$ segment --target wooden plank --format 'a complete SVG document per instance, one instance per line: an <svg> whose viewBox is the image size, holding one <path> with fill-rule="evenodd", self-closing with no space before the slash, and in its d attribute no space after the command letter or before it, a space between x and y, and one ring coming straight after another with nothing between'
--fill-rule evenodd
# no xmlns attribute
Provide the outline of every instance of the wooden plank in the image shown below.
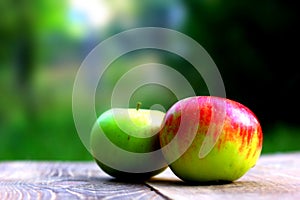
<svg viewBox="0 0 300 200"><path fill-rule="evenodd" d="M157 200L165 199L154 191L143 183L131 183L119 182L102 172L94 162L90 162L86 163L82 162L78 163L70 162L5 162L0 164L0 200L9 199L65 199L97 199L101 198L110 199L153 199Z"/></svg>
<svg viewBox="0 0 300 200"><path fill-rule="evenodd" d="M4 162L0 163L0 199L97 199L101 198L108 199L237 199L300 199L300 152L298 153L272 155L265 155L261 157L256 166L240 179L230 184L218 185L208 185L194 186L188 185L179 179L168 169L161 174L144 183L119 182L102 172L94 162L32 162L28 161L10 162Z"/></svg>
<svg viewBox="0 0 300 200"><path fill-rule="evenodd" d="M292 153L290 154L264 155L259 160L256 166L249 171L248 173L238 180L232 183L221 185L210 185L192 186L186 184L177 178L169 169L146 183L162 194L172 199L257 199L300 199L300 153Z"/></svg>

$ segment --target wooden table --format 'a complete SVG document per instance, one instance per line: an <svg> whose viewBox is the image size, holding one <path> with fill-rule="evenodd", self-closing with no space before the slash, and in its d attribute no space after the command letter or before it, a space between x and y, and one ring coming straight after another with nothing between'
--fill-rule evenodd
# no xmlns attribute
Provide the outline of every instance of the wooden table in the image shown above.
<svg viewBox="0 0 300 200"><path fill-rule="evenodd" d="M221 185L201 185L196 186L188 185L177 178L169 169L146 182L142 183L119 182L102 172L94 162L44 162L26 161L4 162L0 163L0 199L98 199L102 198L107 199L223 199L256 199L300 199L300 153L266 155L262 155L256 166L252 169L244 176L233 183Z"/></svg>

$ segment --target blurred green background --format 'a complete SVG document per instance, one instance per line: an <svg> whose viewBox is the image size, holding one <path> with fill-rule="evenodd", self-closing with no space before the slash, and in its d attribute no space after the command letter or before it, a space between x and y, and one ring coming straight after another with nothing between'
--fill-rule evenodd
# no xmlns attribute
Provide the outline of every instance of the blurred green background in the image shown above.
<svg viewBox="0 0 300 200"><path fill-rule="evenodd" d="M0 5L0 128L0 160L26 159L41 160L88 160L92 159L80 140L75 127L72 114L72 89L77 71L82 61L97 44L112 35L131 28L146 26L166 27L180 31L193 38L204 47L216 63L224 81L227 97L240 102L254 111L261 123L264 133L263 153L283 152L300 150L300 131L299 102L296 95L299 91L300 75L297 69L299 49L299 32L297 28L298 10L293 1L271 0L252 1L248 0L241 1L235 0L224 1L218 0L192 0L188 1L170 0L161 1L157 0L134 1L110 0L44 0L36 1L22 0L18 3L7 0L1 0ZM108 102L114 85L121 75L135 65L156 61L172 66L188 79L198 95L208 95L207 89L201 77L196 75L195 70L186 61L166 52L151 50L145 50L117 59L108 69L99 87L104 87L106 93L96 94L96 106L98 115L106 109L104 102ZM162 104L166 109L176 101L175 95L166 88L156 85L147 85L140 88L132 95L128 106L134 106L137 101L142 101L144 109L156 104Z"/></svg>

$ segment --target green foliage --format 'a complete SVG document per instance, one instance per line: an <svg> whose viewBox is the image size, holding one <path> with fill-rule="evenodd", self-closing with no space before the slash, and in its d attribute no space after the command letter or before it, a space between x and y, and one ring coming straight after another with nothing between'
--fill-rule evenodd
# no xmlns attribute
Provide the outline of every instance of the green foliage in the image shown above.
<svg viewBox="0 0 300 200"><path fill-rule="evenodd" d="M277 123L276 125L271 128L267 129L264 135L263 148L262 153L287 152L290 151L299 151L300 149L299 140L300 142L300 127L293 125L292 125L285 123Z"/></svg>
<svg viewBox="0 0 300 200"><path fill-rule="evenodd" d="M25 101L29 94L21 94L19 90L12 83L10 77L13 75L7 70L1 69L1 79L0 90L5 94L5 98L0 98L1 109L0 122L0 159L35 159L41 159L80 160L91 159L90 155L81 142L77 134L72 117L71 103L71 96L73 80L75 71L53 70L55 71L47 70L37 71L30 97L30 101Z"/></svg>
<svg viewBox="0 0 300 200"><path fill-rule="evenodd" d="M90 160L91 156L80 141L73 121L72 110L72 87L78 66L88 51L109 34L139 26L159 26L168 27L168 16L175 13L170 12L172 1L146 1L135 3L131 1L132 5L120 6L119 1L108 1L108 5L115 9L113 21L101 30L84 30L83 38L74 38L68 19L68 0L45 0L35 1L23 0L17 3L7 0L0 0L0 36L1 40L0 53L0 160L27 159ZM293 46L299 43L299 35L296 31L298 8L288 1L250 1L192 0L181 2L186 10L185 22L179 30L196 40L207 50L217 65L224 81L228 98L241 102L256 113L265 131L263 153L300 150L299 141L299 118L295 117L300 113L298 100L293 96L299 84L299 75L295 66L298 56ZM207 89L202 79L185 60L165 52L159 52L160 58L151 57L155 52L145 50L142 54L133 52L128 59L121 57L105 72L106 76L99 85L96 101L96 108L98 116L110 106L111 91L119 78L133 66L155 61L171 66L188 79L198 95L207 95ZM135 107L137 101L142 101L142 108L149 108L155 104L162 104L167 110L176 100L174 94L166 88L155 85L145 85L134 92L129 101L130 106ZM146 54L150 57L139 57Z"/></svg>

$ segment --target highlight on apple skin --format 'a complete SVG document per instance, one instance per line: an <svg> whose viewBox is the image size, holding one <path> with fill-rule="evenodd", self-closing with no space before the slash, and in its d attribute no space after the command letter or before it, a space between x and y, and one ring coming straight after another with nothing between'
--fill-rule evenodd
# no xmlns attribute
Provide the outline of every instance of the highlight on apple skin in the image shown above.
<svg viewBox="0 0 300 200"><path fill-rule="evenodd" d="M261 153L262 147L263 136L261 127L257 118L251 110L245 106L235 101L220 97L206 96L196 96L181 100L174 104L166 113L161 130L159 134L160 144L165 158L174 174L183 180L189 182L226 181L233 181L238 179L244 175L247 171L255 165Z"/></svg>
<svg viewBox="0 0 300 200"><path fill-rule="evenodd" d="M160 156L142 155L160 149L160 147L158 135L165 113L155 110L139 109L139 104L137 109L117 108L113 108L101 114L95 123L90 136L91 153L99 167L108 174L118 179L122 179L125 181L138 181L148 179L166 169L167 165L161 153ZM134 153L140 154L140 156L131 155Z"/></svg>

